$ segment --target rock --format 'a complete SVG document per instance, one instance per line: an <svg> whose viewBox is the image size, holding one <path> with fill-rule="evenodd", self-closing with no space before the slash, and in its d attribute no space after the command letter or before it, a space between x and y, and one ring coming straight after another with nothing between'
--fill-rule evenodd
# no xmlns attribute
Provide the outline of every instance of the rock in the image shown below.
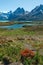
<svg viewBox="0 0 43 65"><path fill-rule="evenodd" d="M22 63L18 62L14 62L14 63L9 64L11 65L24 65Z"/></svg>

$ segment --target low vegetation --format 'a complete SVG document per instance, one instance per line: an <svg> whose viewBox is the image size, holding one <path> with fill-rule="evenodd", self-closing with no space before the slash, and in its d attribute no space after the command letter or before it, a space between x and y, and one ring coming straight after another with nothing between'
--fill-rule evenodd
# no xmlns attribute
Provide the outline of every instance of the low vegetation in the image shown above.
<svg viewBox="0 0 43 65"><path fill-rule="evenodd" d="M28 27L27 28L23 27L25 28L17 29L9 29L11 30L7 29L0 29L0 62L4 63L3 62L4 57L5 58L9 59L9 62L15 62L19 61L17 62L22 61L21 56L21 51L26 49L30 50L31 53L31 51L35 53L33 53L34 55L31 59L29 55L29 57L24 57L26 56L23 57L24 61L24 63L22 64L27 65L33 65L31 64L36 65L43 65L43 29L41 28L37 29L39 28L34 29L34 30ZM37 60L37 64L36 62ZM32 56L32 55L31 54L31 56Z"/></svg>

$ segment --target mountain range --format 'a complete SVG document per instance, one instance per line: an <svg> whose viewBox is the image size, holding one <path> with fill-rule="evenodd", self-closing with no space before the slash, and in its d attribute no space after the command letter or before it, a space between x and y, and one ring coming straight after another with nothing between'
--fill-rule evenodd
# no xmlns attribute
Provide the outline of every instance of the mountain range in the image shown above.
<svg viewBox="0 0 43 65"><path fill-rule="evenodd" d="M7 20L12 21L13 20L20 21L24 20L22 21L43 21L43 5L38 5L40 6L36 6L33 10L29 12L24 10L24 8L22 8L18 7L14 12L10 11L6 13L0 12L0 20Z"/></svg>

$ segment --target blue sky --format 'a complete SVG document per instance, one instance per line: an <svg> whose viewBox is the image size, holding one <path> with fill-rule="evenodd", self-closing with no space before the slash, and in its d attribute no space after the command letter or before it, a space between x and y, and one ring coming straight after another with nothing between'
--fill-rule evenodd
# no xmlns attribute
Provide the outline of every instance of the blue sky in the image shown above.
<svg viewBox="0 0 43 65"><path fill-rule="evenodd" d="M43 0L0 0L0 11L3 11L4 12L12 10L13 11L19 7L21 7L22 9L22 7L26 10L31 11L34 7L39 5L42 4L43 4Z"/></svg>

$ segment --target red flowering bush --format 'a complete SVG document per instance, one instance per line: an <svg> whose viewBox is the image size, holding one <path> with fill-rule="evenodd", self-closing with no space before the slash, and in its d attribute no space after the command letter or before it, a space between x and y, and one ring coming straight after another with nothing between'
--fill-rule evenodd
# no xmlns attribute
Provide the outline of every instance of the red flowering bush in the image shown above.
<svg viewBox="0 0 43 65"><path fill-rule="evenodd" d="M26 49L24 50L22 50L21 53L21 62L25 65L31 65L32 59L34 58L35 54L32 50Z"/></svg>
<svg viewBox="0 0 43 65"><path fill-rule="evenodd" d="M26 49L21 51L21 56L26 57L34 57L35 55L35 54L32 50Z"/></svg>

